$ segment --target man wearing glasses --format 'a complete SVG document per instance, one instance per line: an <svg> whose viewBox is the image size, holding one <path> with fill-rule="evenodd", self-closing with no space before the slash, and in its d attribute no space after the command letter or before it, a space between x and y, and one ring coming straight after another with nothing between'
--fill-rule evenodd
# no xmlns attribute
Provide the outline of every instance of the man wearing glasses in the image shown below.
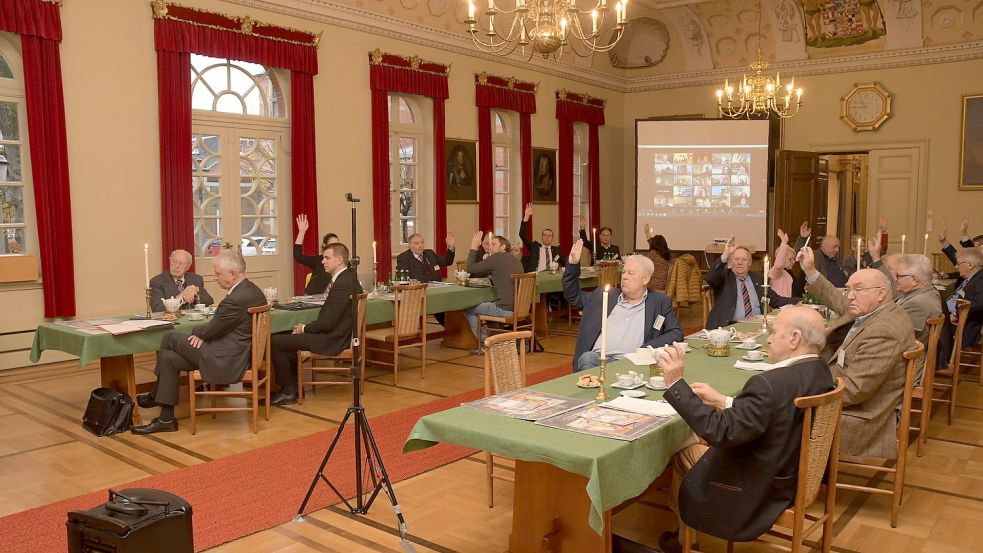
<svg viewBox="0 0 983 553"><path fill-rule="evenodd" d="M890 280L878 269L862 269L851 275L847 283L845 295L831 284L816 268L815 253L805 246L798 254L800 265L806 276L807 290L840 316L827 331L827 343L822 355L829 365L833 377L843 377L845 382L843 402L840 450L842 454L860 457L897 458L896 440L898 423L897 413L901 406L905 371L904 351L913 349L915 340L911 321L903 308L892 301Z"/></svg>
<svg viewBox="0 0 983 553"><path fill-rule="evenodd" d="M202 277L188 271L192 263L192 257L190 253L184 250L179 249L173 251L169 257L169 270L161 273L150 280L151 296L151 307L153 312L161 312L165 310L162 299L177 297L182 299L182 308L192 308L197 303L211 305L214 301L205 289Z"/></svg>
<svg viewBox="0 0 983 553"><path fill-rule="evenodd" d="M928 257L918 254L899 255L894 267L894 280L896 285L897 295L895 302L903 308L911 320L916 339L925 344L927 349L930 331L926 323L926 319L942 316L942 304L940 295L932 283L933 270L931 262ZM914 383L916 386L921 384L924 368L925 356L918 360Z"/></svg>
<svg viewBox="0 0 983 553"><path fill-rule="evenodd" d="M954 341L957 319L956 302L960 299L970 300L970 306L963 333L963 348L976 345L981 339L981 328L983 328L983 277L980 270L983 265L983 254L978 248L963 248L955 256L955 264L959 277L956 282L954 291L945 301L945 311L947 322L944 324L939 346L939 364L943 366L948 363L954 347Z"/></svg>

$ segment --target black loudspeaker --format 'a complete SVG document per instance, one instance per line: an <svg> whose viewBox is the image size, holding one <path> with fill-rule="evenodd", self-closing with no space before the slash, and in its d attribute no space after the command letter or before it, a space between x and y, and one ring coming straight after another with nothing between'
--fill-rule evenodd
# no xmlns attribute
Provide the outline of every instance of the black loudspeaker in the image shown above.
<svg viewBox="0 0 983 553"><path fill-rule="evenodd" d="M120 491L109 490L109 501L88 511L68 511L67 529L68 533L68 553L194 553L191 505L178 496L156 489L133 488Z"/></svg>

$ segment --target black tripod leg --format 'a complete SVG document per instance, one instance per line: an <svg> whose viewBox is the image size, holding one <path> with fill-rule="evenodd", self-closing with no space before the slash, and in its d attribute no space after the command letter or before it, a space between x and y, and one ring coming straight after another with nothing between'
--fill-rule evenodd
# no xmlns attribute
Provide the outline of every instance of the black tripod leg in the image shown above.
<svg viewBox="0 0 983 553"><path fill-rule="evenodd" d="M323 478L327 483L327 479L324 476L324 470L337 444L348 421L352 414L352 410L348 410L339 427L322 461L318 470L314 476L311 484L299 509L295 520L302 519L304 511L311 498L317 484L318 480ZM332 485L328 481L329 486Z"/></svg>
<svg viewBox="0 0 983 553"><path fill-rule="evenodd" d="M366 435L367 441L376 460L377 468L380 478L376 491L373 495L373 501L379 490L384 489L391 502L395 514L399 524L399 530L404 543L403 546L409 551L413 550L412 545L406 539L406 535L409 531L409 527L404 518L391 483L387 470L386 470L370 427L366 423L363 428Z"/></svg>

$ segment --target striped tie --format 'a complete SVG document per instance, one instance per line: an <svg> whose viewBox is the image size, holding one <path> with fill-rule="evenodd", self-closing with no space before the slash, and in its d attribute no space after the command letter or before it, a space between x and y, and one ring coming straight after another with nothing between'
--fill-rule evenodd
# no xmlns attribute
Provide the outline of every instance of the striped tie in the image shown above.
<svg viewBox="0 0 983 553"><path fill-rule="evenodd" d="M750 317L752 314L752 306L750 297L749 292L746 285L746 277L740 277L741 291L743 302L745 319Z"/></svg>
<svg viewBox="0 0 983 553"><path fill-rule="evenodd" d="M176 281L177 289L179 294L183 291L184 287L184 283L183 279Z"/></svg>

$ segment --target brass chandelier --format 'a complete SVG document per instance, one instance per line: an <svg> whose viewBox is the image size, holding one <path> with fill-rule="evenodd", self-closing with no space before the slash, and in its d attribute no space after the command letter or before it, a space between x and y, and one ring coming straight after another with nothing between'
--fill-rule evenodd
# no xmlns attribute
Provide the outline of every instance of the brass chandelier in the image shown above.
<svg viewBox="0 0 983 553"><path fill-rule="evenodd" d="M774 79L763 72L770 66L764 59L761 47L761 4L759 0L758 5L758 44L756 52L756 60L749 65L753 72L750 77L743 75L737 91L726 78L723 88L716 91L718 110L721 116L735 119L743 117L747 118L776 116L780 118L786 118L794 116L800 110L803 88L795 88L794 77L783 86L780 80L780 73L776 73Z"/></svg>
<svg viewBox="0 0 983 553"><path fill-rule="evenodd" d="M628 0L620 0L614 3L614 22L604 21L611 11L607 0L599 0L591 10L579 10L575 0L516 0L514 9L501 9L494 0L488 0L488 9L478 14L473 0L468 0L467 32L480 50L505 56L520 48L523 54L529 46L529 56L539 53L545 58L551 56L560 57L566 49L581 57L610 51L623 36L628 24L626 12ZM508 16L512 16L507 33L502 34L503 25L496 26L496 15L500 20ZM606 44L601 40L601 36L611 34ZM587 25L581 23L581 18L591 22Z"/></svg>

